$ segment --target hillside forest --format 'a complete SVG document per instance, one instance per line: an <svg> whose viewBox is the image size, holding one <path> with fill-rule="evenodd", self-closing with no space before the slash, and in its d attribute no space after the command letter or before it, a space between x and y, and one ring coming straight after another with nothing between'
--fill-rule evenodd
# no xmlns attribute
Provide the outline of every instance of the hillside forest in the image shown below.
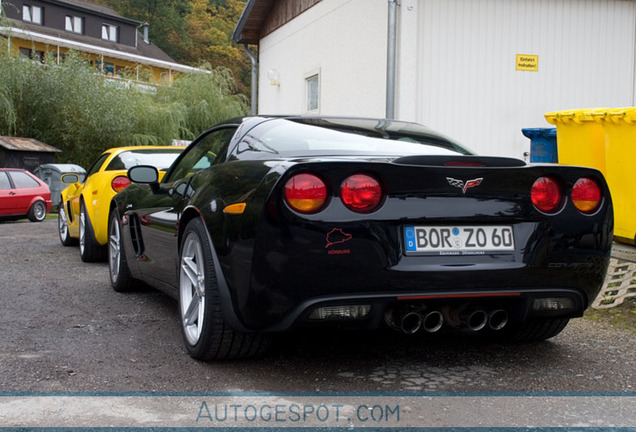
<svg viewBox="0 0 636 432"><path fill-rule="evenodd" d="M250 61L241 48L232 41L232 34L247 0L91 0L112 7L122 16L149 23L149 35L152 42L161 48L177 62L197 67L207 63L212 67L222 66L230 69L237 82L239 92L248 95L250 83Z"/></svg>

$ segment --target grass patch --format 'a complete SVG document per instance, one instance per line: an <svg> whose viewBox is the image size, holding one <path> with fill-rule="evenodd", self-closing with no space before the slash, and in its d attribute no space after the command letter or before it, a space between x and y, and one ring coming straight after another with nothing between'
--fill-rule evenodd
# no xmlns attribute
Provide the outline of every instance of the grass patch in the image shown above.
<svg viewBox="0 0 636 432"><path fill-rule="evenodd" d="M632 297L625 299L622 304L612 308L606 309L589 309L584 313L584 318L596 321L600 321L607 322L616 327L632 330L636 330L636 298Z"/></svg>

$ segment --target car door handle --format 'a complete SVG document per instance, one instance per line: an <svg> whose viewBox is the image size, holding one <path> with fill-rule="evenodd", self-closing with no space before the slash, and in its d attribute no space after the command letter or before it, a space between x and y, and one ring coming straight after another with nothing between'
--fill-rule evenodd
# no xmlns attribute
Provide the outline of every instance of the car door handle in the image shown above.
<svg viewBox="0 0 636 432"><path fill-rule="evenodd" d="M12 191L8 193L10 194L8 195L13 195L11 196L16 195L16 193Z"/></svg>

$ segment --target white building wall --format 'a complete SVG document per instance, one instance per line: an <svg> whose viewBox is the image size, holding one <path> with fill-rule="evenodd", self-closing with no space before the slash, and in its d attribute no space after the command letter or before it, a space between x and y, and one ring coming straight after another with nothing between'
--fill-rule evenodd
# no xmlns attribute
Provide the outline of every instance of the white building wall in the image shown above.
<svg viewBox="0 0 636 432"><path fill-rule="evenodd" d="M386 0L323 0L284 26L261 40L259 48L259 114L306 114L305 77L320 72L320 107L316 114L329 115L347 115L363 117L384 117L385 107L387 31L386 27L388 8ZM280 78L280 86L271 85L267 75L270 70L276 70Z"/></svg>
<svg viewBox="0 0 636 432"><path fill-rule="evenodd" d="M396 118L424 123L454 138L480 153L521 157L531 144L521 133L523 127L551 127L542 116L546 112L573 108L634 106L635 0L400 0L399 20ZM385 117L386 78L387 0L324 0L263 39L260 44L259 114L307 114L305 78L317 71L320 75L320 107L316 114ZM539 72L516 71L516 54L538 55ZM270 70L278 71L280 86L271 85L267 75Z"/></svg>
<svg viewBox="0 0 636 432"><path fill-rule="evenodd" d="M411 23L417 14L418 47L401 52L403 61L411 62L410 57L417 57L417 82L404 80L401 84L417 88L417 101L409 100L408 91L402 88L400 104L406 109L397 112L405 117L428 125L457 139L477 152L521 157L529 148L529 140L519 132L523 127L551 127L542 116L546 112L575 108L630 106L634 104L634 61L635 1L618 0L403 0L402 16L407 15L405 21ZM515 70L516 54L538 55L538 72Z"/></svg>

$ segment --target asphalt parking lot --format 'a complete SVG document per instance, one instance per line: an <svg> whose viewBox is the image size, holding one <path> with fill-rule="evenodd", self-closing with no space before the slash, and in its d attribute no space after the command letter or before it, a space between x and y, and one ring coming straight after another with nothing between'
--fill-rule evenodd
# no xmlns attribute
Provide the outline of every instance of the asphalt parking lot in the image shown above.
<svg viewBox="0 0 636 432"><path fill-rule="evenodd" d="M441 335L408 337L392 332L356 333L329 332L292 334L278 337L267 357L235 362L202 363L191 359L186 353L181 339L175 301L158 292L147 290L129 294L116 294L109 285L107 263L91 264L82 263L77 248L61 246L55 219L39 223L0 223L2 299L0 310L0 391L291 391L613 391L620 392L636 390L636 331L610 325L602 320L580 319L571 322L564 332L550 341L531 345L486 344L469 337L446 339Z"/></svg>

